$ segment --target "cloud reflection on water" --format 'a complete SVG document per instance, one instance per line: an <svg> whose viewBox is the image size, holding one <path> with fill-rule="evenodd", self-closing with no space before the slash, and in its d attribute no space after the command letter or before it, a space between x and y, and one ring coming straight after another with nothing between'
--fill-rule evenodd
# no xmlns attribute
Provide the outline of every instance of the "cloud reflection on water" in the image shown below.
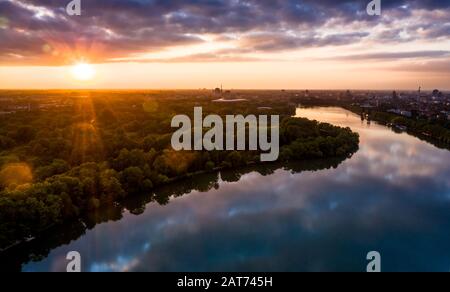
<svg viewBox="0 0 450 292"><path fill-rule="evenodd" d="M62 270L61 259L69 250L77 250L83 255L85 270L102 271L129 270L150 271L365 271L365 255L372 250L381 251L384 270L448 271L450 267L450 185L448 179L450 172L450 152L442 150L405 134L397 134L382 126L361 124L360 118L340 110L332 109L331 122L352 127L361 134L361 150L336 169L295 173L280 169L268 176L252 173L244 175L239 182L219 182L220 187L204 193L196 191L174 199L166 207L150 203L144 213L138 216L126 213L121 221L97 225L83 237L67 246L56 248L45 261L26 265L25 270ZM305 110L298 113L309 117L317 111L325 112L331 109Z"/></svg>

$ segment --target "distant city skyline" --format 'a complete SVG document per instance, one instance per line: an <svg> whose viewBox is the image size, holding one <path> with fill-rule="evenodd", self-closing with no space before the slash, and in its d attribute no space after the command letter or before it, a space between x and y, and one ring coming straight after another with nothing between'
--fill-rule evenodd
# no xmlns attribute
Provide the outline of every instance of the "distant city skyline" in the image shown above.
<svg viewBox="0 0 450 292"><path fill-rule="evenodd" d="M65 11L65 0L0 0L0 89L185 89L214 88L223 83L224 89L251 89L406 90L416 90L421 86L423 91L436 89L450 91L450 1L383 0L382 16L368 16L365 10L369 0L349 0L339 1L317 0L227 1L223 0L207 1L179 0L151 1L114 0L82 1L82 16L68 16Z"/></svg>

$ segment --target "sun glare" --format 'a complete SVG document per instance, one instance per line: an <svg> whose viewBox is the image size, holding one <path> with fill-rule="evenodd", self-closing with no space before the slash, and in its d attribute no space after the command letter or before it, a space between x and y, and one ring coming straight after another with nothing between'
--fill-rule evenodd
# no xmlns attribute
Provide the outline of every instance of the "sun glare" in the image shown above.
<svg viewBox="0 0 450 292"><path fill-rule="evenodd" d="M82 81L86 81L90 80L94 77L95 73L95 71L92 65L84 63L80 63L73 66L71 72L72 70L72 75L78 80Z"/></svg>

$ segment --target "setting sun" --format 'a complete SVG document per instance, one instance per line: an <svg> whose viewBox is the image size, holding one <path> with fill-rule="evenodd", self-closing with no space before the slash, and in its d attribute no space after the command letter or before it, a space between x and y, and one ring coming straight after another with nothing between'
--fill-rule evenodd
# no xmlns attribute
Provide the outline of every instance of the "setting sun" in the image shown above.
<svg viewBox="0 0 450 292"><path fill-rule="evenodd" d="M84 63L80 63L72 67L72 74L77 80L84 81L90 80L94 77L95 73L95 71L92 65Z"/></svg>

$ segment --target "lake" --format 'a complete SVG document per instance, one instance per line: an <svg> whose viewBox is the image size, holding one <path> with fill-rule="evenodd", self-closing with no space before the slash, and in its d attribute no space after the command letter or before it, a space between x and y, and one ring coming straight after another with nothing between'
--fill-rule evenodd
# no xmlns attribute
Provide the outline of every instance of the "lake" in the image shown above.
<svg viewBox="0 0 450 292"><path fill-rule="evenodd" d="M167 188L164 194L129 202L126 210L118 208L99 216L91 226L79 226L58 236L54 235L45 241L21 253L22 258L33 258L38 261L22 264L22 271L65 271L67 252L77 251L82 255L82 271L359 271L365 271L368 263L366 257L369 251L380 251L383 271L450 271L450 151L442 150L405 133L398 134L386 127L361 120L359 116L338 108L297 109L297 115L341 126L350 127L361 135L360 150L352 157L340 163L313 167L307 162L299 163L298 170L277 167L263 171L243 171L237 174L208 175L197 182L188 180L185 187L178 190ZM17 259L19 268L22 263Z"/></svg>

